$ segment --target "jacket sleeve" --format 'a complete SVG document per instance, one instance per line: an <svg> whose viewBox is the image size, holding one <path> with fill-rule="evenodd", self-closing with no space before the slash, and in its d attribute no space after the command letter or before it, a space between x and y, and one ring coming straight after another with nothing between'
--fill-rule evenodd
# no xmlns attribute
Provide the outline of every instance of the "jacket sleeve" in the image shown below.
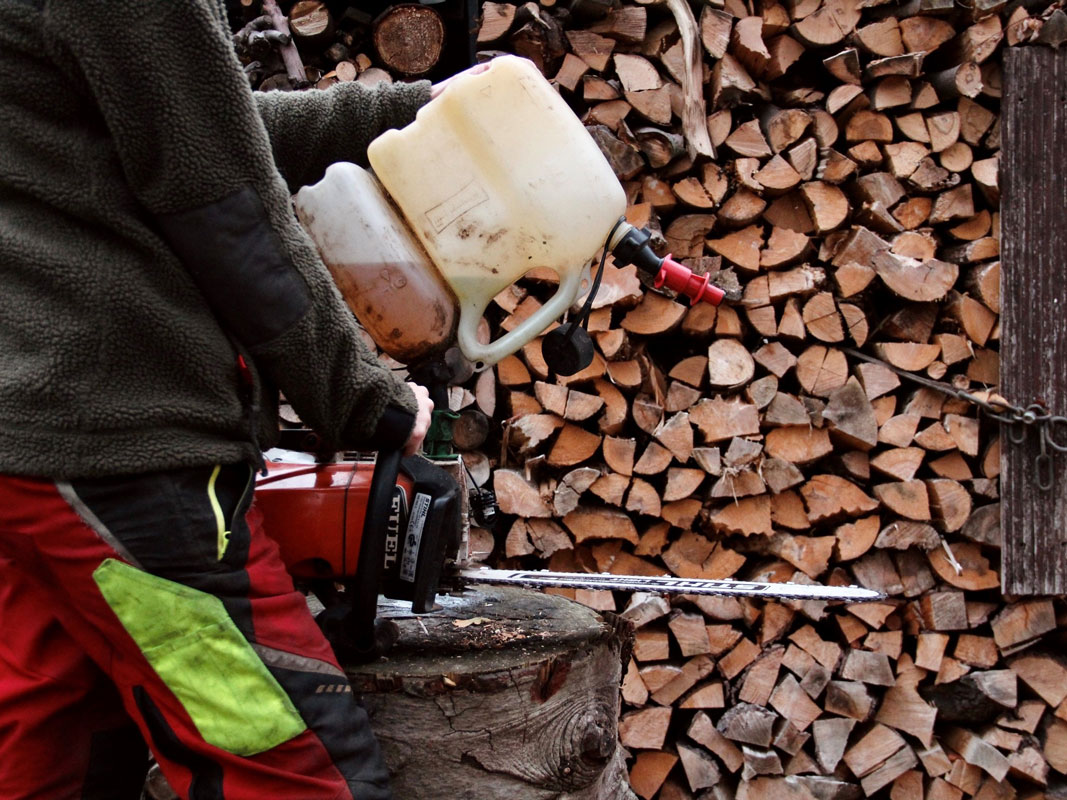
<svg viewBox="0 0 1067 800"><path fill-rule="evenodd" d="M319 180L329 165L338 161L351 161L366 166L366 149L370 142L386 129L405 126L414 119L416 111L430 99L430 84L427 80L414 83L379 84L374 90L354 82L340 83L321 91L286 92L282 91L255 92L254 97L270 139L276 164L292 192Z"/></svg>
<svg viewBox="0 0 1067 800"><path fill-rule="evenodd" d="M129 189L192 278L224 328L251 357L257 372L268 384L281 389L300 416L335 447L390 446L405 441L414 421L415 397L399 378L382 366L362 342L357 325L312 244L292 214L287 186L275 165L269 137L235 53L221 1L215 0L48 0L43 17L57 63L73 64L71 80L84 81L102 116ZM355 95L343 94L347 109L356 115Z"/></svg>

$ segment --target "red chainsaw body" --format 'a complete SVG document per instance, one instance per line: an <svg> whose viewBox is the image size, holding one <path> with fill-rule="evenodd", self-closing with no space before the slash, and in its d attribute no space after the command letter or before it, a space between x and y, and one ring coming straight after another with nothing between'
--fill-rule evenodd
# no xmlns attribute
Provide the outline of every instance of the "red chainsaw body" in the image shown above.
<svg viewBox="0 0 1067 800"><path fill-rule="evenodd" d="M255 496L257 506L262 513L266 533L278 543L284 563L294 578L348 579L356 574L371 482L375 465L374 460L356 460L321 464L267 463L268 474L257 479ZM404 499L411 496L412 480L402 473L398 477L399 493L395 496L403 507ZM402 508L395 508L395 525L400 526Z"/></svg>

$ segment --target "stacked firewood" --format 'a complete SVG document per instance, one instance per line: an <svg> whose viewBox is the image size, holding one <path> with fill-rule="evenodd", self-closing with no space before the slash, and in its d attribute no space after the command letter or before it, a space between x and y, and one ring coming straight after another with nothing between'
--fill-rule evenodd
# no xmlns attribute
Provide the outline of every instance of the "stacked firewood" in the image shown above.
<svg viewBox="0 0 1067 800"><path fill-rule="evenodd" d="M999 367L999 120L1002 49L1022 44L1059 45L1067 35L1067 15L1058 8L989 0L712 0L706 4L546 0L482 4L478 41L485 55L517 53L533 60L583 120L628 191L628 220L651 231L655 245L741 297L733 305L688 307L608 258L588 326L597 347L593 365L573 376L552 375L536 341L452 391L456 441L476 483L495 489L503 519L495 532L475 530L475 538L498 564L577 571L862 585L885 592L886 601L843 607L820 603L572 592L576 600L632 620L636 639L623 686L622 743L631 751L631 786L645 800L892 797L896 800L1064 796L1067 767L1067 664L1059 658L1067 610L1061 598L1005 598L999 590L998 430L960 391L995 400ZM541 268L498 296L485 316L486 337L511 329L553 293L555 274ZM304 53L319 86L368 74L376 50L339 34ZM324 20L334 4L298 3L301 15L318 6Z"/></svg>
<svg viewBox="0 0 1067 800"><path fill-rule="evenodd" d="M629 192L629 220L653 231L659 247L744 298L735 306L688 308L609 263L589 326L598 348L594 366L572 377L550 375L535 341L482 378L457 404L476 436L466 443L471 463L484 463L507 519L497 545L510 564L571 570L865 585L886 592L887 601L841 608L812 603L636 596L577 591L575 599L633 620L637 637L623 688L622 743L632 751L631 784L642 798L937 798L1035 796L1067 773L1067 671L1054 654L1065 607L1052 599L1009 601L999 593L998 431L958 390L996 397L999 303L998 157L1001 47L1061 36L1063 14L922 0L907 5L821 0L779 4L730 0L704 5L690 18L677 5L483 4L483 45L532 58L579 113ZM539 275L499 297L491 329L510 329L544 298ZM690 47L700 54L696 88L685 66ZM706 104L697 130L686 110L693 99ZM938 382L946 391L912 381L902 372Z"/></svg>

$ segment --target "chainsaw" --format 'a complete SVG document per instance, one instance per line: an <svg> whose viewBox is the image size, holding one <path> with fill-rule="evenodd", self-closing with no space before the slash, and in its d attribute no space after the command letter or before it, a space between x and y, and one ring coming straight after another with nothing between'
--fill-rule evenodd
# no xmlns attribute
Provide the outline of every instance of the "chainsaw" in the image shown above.
<svg viewBox="0 0 1067 800"><path fill-rule="evenodd" d="M432 613L438 593L457 592L471 584L501 584L535 588L573 588L670 594L740 596L780 600L865 602L884 598L880 593L859 587L591 573L564 573L540 570L494 569L479 566L471 559L470 522L491 528L497 511L491 491L474 487L459 456L430 459L420 455L402 458L398 452L317 457L315 435L305 430L286 430L278 447L265 453L266 472L257 479L256 504L263 516L265 531L278 543L284 563L296 582L315 594L325 607L317 619L341 659L354 663L373 659L386 652L399 634L394 623L377 619L379 593L390 599L410 601L413 614Z"/></svg>

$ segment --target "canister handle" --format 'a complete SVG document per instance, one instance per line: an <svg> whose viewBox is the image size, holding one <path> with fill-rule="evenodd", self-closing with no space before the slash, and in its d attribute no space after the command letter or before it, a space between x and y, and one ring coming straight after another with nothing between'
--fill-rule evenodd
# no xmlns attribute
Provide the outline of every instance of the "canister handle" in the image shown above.
<svg viewBox="0 0 1067 800"><path fill-rule="evenodd" d="M477 340L477 329L489 300L482 302L463 301L460 310L460 317L457 332L457 341L461 351L474 366L476 371L482 371L514 352L541 334L569 308L577 298L583 281L588 279L589 271L588 266L581 269L567 270L561 277L560 284L553 296L539 309L515 328L485 345Z"/></svg>

